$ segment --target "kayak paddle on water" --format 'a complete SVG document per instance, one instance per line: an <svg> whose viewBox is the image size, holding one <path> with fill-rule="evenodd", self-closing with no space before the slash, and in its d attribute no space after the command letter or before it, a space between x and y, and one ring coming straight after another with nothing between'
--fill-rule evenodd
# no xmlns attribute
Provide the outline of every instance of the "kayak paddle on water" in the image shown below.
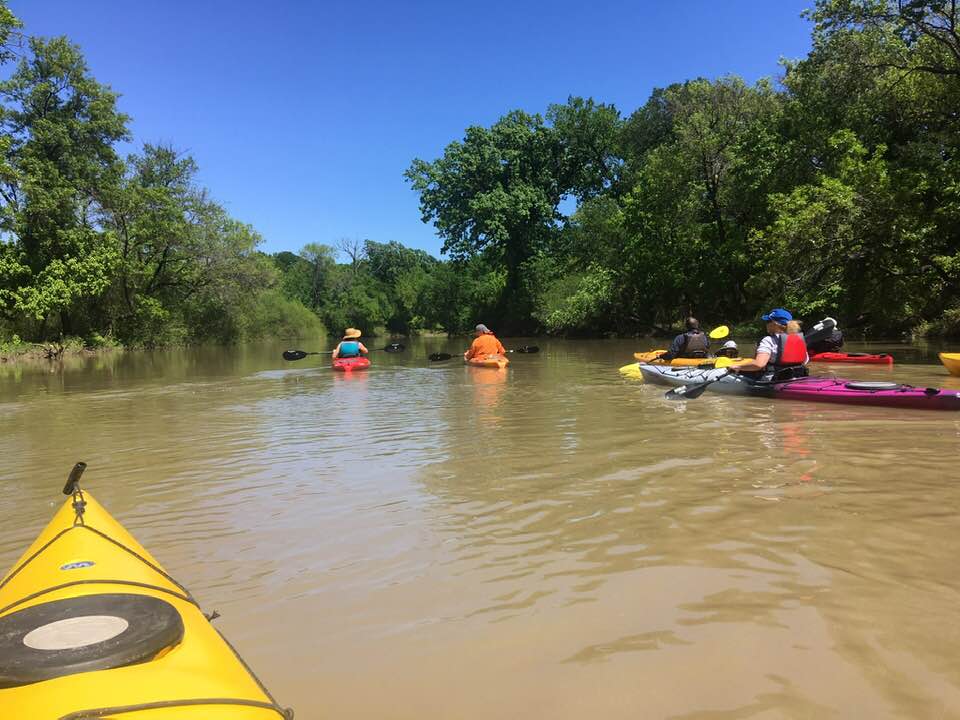
<svg viewBox="0 0 960 720"><path fill-rule="evenodd" d="M512 353L531 354L539 352L539 346L522 346L515 349L506 350L505 353ZM452 359L454 356L448 353L433 353L428 356L428 359L432 362L446 361Z"/></svg>
<svg viewBox="0 0 960 720"><path fill-rule="evenodd" d="M282 353L284 359L288 361L295 361L300 360L310 355L319 355L332 354L333 351L308 352L300 350L287 350ZM369 352L384 351L391 353L401 352L406 349L402 343L393 343L383 348L375 348Z"/></svg>

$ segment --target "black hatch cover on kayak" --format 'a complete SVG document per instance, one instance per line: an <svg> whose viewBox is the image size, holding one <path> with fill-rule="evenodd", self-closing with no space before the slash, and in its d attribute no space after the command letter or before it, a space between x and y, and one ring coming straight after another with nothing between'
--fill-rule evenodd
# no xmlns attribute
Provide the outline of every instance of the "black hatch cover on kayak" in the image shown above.
<svg viewBox="0 0 960 720"><path fill-rule="evenodd" d="M30 607L0 618L0 688L17 686L82 672L110 669L147 661L163 650L179 643L184 636L184 625L179 613L172 605L158 598L135 594L112 593L91 595L54 601Z"/></svg>

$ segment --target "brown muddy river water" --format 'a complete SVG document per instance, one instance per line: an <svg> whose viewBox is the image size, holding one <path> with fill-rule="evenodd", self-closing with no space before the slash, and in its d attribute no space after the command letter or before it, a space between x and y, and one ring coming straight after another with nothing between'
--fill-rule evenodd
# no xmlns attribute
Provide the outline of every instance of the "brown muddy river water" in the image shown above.
<svg viewBox="0 0 960 720"><path fill-rule="evenodd" d="M281 344L104 356L49 366L0 365L0 572L4 572L51 517L66 475L77 459L90 464L83 483L198 598L280 701L301 718L483 719L498 718L960 718L960 413L858 408L707 394L682 404L663 400L664 388L623 380L616 370L648 342L537 340L539 355L515 355L507 372L426 362L427 352L463 350L463 341L412 340L402 355L376 354L369 373L333 374L317 356L291 364L280 359ZM931 353L901 345L893 369L819 365L821 373L960 388Z"/></svg>

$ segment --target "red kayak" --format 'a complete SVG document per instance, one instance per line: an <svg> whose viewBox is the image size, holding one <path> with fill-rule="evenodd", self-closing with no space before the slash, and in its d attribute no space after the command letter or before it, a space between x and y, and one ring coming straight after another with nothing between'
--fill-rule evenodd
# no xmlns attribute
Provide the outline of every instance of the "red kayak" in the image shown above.
<svg viewBox="0 0 960 720"><path fill-rule="evenodd" d="M811 362L847 363L856 364L875 364L892 365L894 361L892 355L886 354L852 353L834 352L816 353L809 358Z"/></svg>
<svg viewBox="0 0 960 720"><path fill-rule="evenodd" d="M367 369L371 363L366 357L361 357L338 358L332 361L333 370L345 372L350 372L356 370Z"/></svg>

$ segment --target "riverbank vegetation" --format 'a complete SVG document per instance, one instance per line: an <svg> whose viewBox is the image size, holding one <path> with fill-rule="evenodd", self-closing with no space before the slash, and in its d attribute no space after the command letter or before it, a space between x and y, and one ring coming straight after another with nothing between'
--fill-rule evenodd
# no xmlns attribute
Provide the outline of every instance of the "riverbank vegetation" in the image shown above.
<svg viewBox="0 0 960 720"><path fill-rule="evenodd" d="M512 111L490 127L472 127L433 161L415 160L407 175L420 197L424 221L433 222L455 262L483 260L502 286L499 320L564 333L633 332L662 326L689 312L715 323L754 319L763 307L781 304L810 319L832 313L845 327L885 336L917 329L957 334L960 293L960 12L954 3L871 0L820 0L809 16L813 23L812 52L802 60L784 62L782 81L748 84L738 77L690 79L654 91L645 105L625 116L613 107L574 97L540 115Z"/></svg>
<svg viewBox="0 0 960 720"><path fill-rule="evenodd" d="M960 13L949 1L819 0L811 13L813 50L802 60L784 61L781 79L750 84L735 76L687 79L654 91L642 106L627 112L592 99L572 97L539 113L511 110L489 127L471 126L435 160L413 160L406 174L424 217L443 241L444 260L393 242L305 238L301 251L264 255L257 230L232 218L197 181L195 161L167 146L147 144L124 159L115 148L131 137L115 93L92 77L78 48L65 39L28 38L0 1L0 57L8 71L0 89L0 340L46 341L67 336L137 346L314 334L353 325L371 332L465 331L480 319L505 333L630 334L662 329L691 311L708 323L749 321L768 305L783 305L810 319L831 313L845 326L878 336L912 332L960 336Z"/></svg>

